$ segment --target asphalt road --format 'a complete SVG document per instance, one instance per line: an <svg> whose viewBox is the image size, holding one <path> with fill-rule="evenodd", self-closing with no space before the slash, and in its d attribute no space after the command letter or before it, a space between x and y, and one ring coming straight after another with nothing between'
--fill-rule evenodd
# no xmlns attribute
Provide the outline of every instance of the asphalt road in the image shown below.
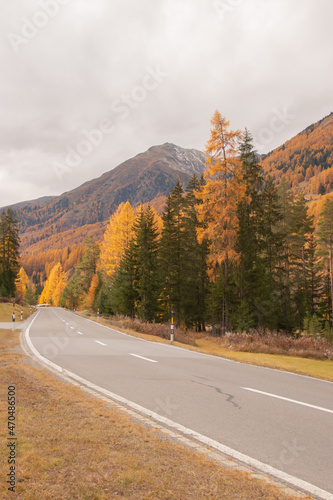
<svg viewBox="0 0 333 500"><path fill-rule="evenodd" d="M165 344L149 342L117 332L58 308L40 309L30 329L30 338L37 351L49 360L91 382L233 449L322 489L333 494L333 383L287 373L238 363L224 359L205 355Z"/></svg>

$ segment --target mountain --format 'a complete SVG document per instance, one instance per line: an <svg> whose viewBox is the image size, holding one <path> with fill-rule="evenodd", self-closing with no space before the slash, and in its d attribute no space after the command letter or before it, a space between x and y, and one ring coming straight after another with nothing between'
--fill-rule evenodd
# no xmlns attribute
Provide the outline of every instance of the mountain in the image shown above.
<svg viewBox="0 0 333 500"><path fill-rule="evenodd" d="M333 192L333 113L313 124L278 148L266 155L262 155L261 162L265 175L271 175L278 184L284 178L295 191L302 190L308 199L315 200L323 195L327 195Z"/></svg>
<svg viewBox="0 0 333 500"><path fill-rule="evenodd" d="M55 198L54 196L45 196L47 197L42 197L35 200L26 201L15 203L17 204L10 205L3 207L0 208L0 212L5 211L10 207L11 208L16 212L20 209L22 208L26 208L30 206L34 206L36 205L41 206L49 202Z"/></svg>
<svg viewBox="0 0 333 500"><path fill-rule="evenodd" d="M110 216L122 202L128 201L134 206L151 201L162 196L167 196L176 183L178 178L185 185L195 173L199 178L204 171L206 158L203 152L192 149L185 149L169 143L158 146L153 146L146 151L124 162L117 167L98 178L85 183L79 187L60 196L40 199L21 203L12 206L16 211L19 222L22 252L33 253L51 248L61 248L69 242L81 243L83 238L91 234L97 237L101 235Z"/></svg>

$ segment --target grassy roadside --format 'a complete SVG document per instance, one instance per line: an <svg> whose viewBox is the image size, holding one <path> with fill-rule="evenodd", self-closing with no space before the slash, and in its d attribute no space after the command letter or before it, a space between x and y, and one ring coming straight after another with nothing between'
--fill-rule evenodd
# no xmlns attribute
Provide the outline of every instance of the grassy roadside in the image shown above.
<svg viewBox="0 0 333 500"><path fill-rule="evenodd" d="M13 307L12 303L0 303L0 322L11 322L12 320ZM18 323L21 319L21 309L23 312L23 320L26 320L30 315L30 309L33 313L34 311L34 307L21 307L20 305L16 305L15 308L15 319Z"/></svg>
<svg viewBox="0 0 333 500"><path fill-rule="evenodd" d="M161 440L154 431L135 424L120 411L99 400L87 395L79 388L63 383L44 370L29 363L29 358L20 353L18 332L0 330L0 412L1 416L0 437L0 497L5 500L10 499L92 499L97 500L118 498L139 499L210 499L247 500L257 499L276 500L290 500L294 497L285 494L273 486L252 477L244 472L228 470L201 455L176 444ZM7 440L8 436L7 421L7 388L15 383L17 401L15 430L17 439L16 476L16 489L15 494L7 490L6 477L9 471Z"/></svg>
<svg viewBox="0 0 333 500"><path fill-rule="evenodd" d="M234 350L230 350L220 345L218 339L211 337L201 335L193 336L193 345L182 343L175 341L174 345L192 350L225 358L240 362L294 373L317 378L333 382L333 360L321 360L287 355L244 352L238 352ZM99 322L107 326L113 327L125 333L148 340L157 342L170 343L170 341L157 336L138 332L124 327L120 322L104 318L100 318ZM97 316L85 313L80 313L81 315L95 321Z"/></svg>

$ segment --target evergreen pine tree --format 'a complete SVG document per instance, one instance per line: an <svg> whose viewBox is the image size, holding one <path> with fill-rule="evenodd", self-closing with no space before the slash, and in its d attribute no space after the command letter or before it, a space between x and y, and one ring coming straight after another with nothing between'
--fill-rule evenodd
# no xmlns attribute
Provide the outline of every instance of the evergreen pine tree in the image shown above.
<svg viewBox="0 0 333 500"><path fill-rule="evenodd" d="M158 273L158 264L157 260L158 244L157 240L158 236L157 224L154 211L151 206L148 206L145 212L142 208L134 225L134 231L136 239L137 259L137 271L136 290L138 295L137 312L139 318L149 322L155 321L158 317L159 307L158 301L160 293L160 283Z"/></svg>
<svg viewBox="0 0 333 500"><path fill-rule="evenodd" d="M100 250L99 246L96 242L93 237L88 237L85 243L85 249L83 257L81 262L76 268L76 272L78 272L81 278L80 280L82 292L87 293L88 291L93 277L96 273L97 268L100 254Z"/></svg>
<svg viewBox="0 0 333 500"><path fill-rule="evenodd" d="M138 301L138 293L136 285L137 279L137 250L135 236L133 235L122 257L119 265L112 278L110 297L110 302L112 310L116 313L131 317L133 319L135 318L137 301Z"/></svg>
<svg viewBox="0 0 333 500"><path fill-rule="evenodd" d="M195 326L197 331L201 331L205 330L205 309L208 284L207 265L207 260L209 247L207 241L198 242L197 233L198 228L202 225L198 220L198 216L196 208L200 201L196 198L195 194L205 182L203 177L199 180L194 173L186 189L186 195L184 203L182 222L182 251L183 255L182 264L182 274L183 278L181 300L181 313L182 319L187 327Z"/></svg>
<svg viewBox="0 0 333 500"><path fill-rule="evenodd" d="M309 236L307 252L306 270L307 282L308 282L307 289L308 292L307 297L307 310L312 316L317 310L321 294L323 278L323 266L321 261L318 257L317 242L314 233L311 233Z"/></svg>
<svg viewBox="0 0 333 500"><path fill-rule="evenodd" d="M15 214L11 208L7 208L7 212L2 212L0 218L0 286L3 296L13 297L15 293L15 282L20 268L19 265L19 247L20 243L19 238L18 221Z"/></svg>
<svg viewBox="0 0 333 500"><path fill-rule="evenodd" d="M260 206L258 207L259 215L258 233L259 239L259 249L261 261L264 271L261 280L259 297L256 302L254 314L257 320L257 324L273 329L279 327L279 319L281 316L281 290L278 285L278 271L281 267L284 240L283 235L278 229L278 225L281 221L282 217L277 190L270 176L265 184L262 194Z"/></svg>
<svg viewBox="0 0 333 500"><path fill-rule="evenodd" d="M327 290L328 300L326 315L331 323L332 325L333 309L333 200L327 199L325 202L324 206L319 218L317 235L318 233L319 253L323 259L327 267L328 272L329 290Z"/></svg>
<svg viewBox="0 0 333 500"><path fill-rule="evenodd" d="M120 265L114 276L111 291L111 301L114 311L134 318L136 315L141 319L152 322L158 319L159 308L160 282L158 274L158 234L156 218L153 208L149 206L145 211L143 207L141 207L133 225L133 236L121 260Z"/></svg>
<svg viewBox="0 0 333 500"><path fill-rule="evenodd" d="M303 195L299 194L292 207L291 216L291 223L289 239L290 241L290 270L291 278L292 300L294 306L296 325L301 332L304 319L309 309L310 295L310 277L308 273L309 258L313 258L309 253L309 243L314 231L313 222L313 218L308 215L307 205ZM315 270L312 267L312 272Z"/></svg>
<svg viewBox="0 0 333 500"><path fill-rule="evenodd" d="M277 270L277 280L279 288L280 304L280 316L279 323L286 331L290 331L294 328L295 324L294 310L292 304L292 300L291 295L292 291L291 270L291 250L293 227L293 218L292 213L294 201L292 192L289 187L287 181L283 178L278 188L278 194L281 213L281 219L278 223L277 230L283 239L283 248L281 258L281 264Z"/></svg>
<svg viewBox="0 0 333 500"><path fill-rule="evenodd" d="M261 168L258 162L258 156L252 144L253 138L246 128L239 148L240 152L240 159L243 172L243 178L246 189L245 196L238 205L237 211L239 223L236 248L240 256L238 278L239 299L238 303L239 311L239 317L237 320L237 314L235 319L241 330L248 329L255 324L253 313L254 307L254 303L260 299L260 295L259 291L261 286L264 269L261 263L259 249L259 237L258 228L260 224L260 205L262 202L263 179L261 175Z"/></svg>
<svg viewBox="0 0 333 500"><path fill-rule="evenodd" d="M160 245L159 259L160 259L161 280L163 287L161 298L162 304L164 304L163 308L166 312L164 320L171 319L171 312L173 311L176 325L179 325L181 321L181 311L183 278L183 269L184 255L182 246L183 244L183 224L182 220L185 201L183 195L183 189L178 179L176 186L173 189L168 197L162 217L163 224Z"/></svg>

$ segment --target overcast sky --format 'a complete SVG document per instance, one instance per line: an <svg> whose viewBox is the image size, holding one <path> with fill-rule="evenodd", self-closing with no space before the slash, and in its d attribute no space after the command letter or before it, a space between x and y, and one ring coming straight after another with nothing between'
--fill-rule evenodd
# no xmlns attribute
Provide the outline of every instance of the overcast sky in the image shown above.
<svg viewBox="0 0 333 500"><path fill-rule="evenodd" d="M232 129L250 129L259 152L268 152L332 111L333 65L333 0L29 0L1 1L0 12L1 45L0 114L0 206L48 195L61 194L113 168L123 161L155 145L170 142L185 147L203 150L210 134L210 120L216 108L229 120Z"/></svg>

